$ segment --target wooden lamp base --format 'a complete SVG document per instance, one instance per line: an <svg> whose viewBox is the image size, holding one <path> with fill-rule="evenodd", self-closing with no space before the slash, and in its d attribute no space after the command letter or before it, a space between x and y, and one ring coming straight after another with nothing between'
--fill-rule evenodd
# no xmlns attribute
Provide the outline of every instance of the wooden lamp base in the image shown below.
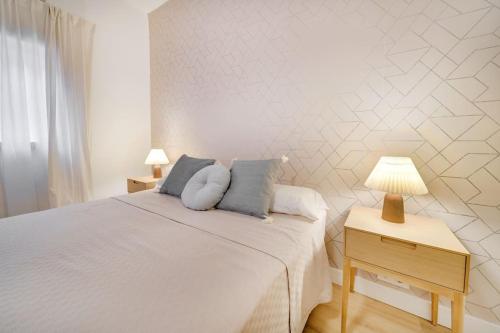
<svg viewBox="0 0 500 333"><path fill-rule="evenodd" d="M153 177L156 178L161 178L162 176L162 171L160 165L153 165Z"/></svg>
<svg viewBox="0 0 500 333"><path fill-rule="evenodd" d="M405 223L404 216L404 204L402 196L398 194L391 194L387 193L384 198L384 201L382 213L382 219L390 222L397 223Z"/></svg>

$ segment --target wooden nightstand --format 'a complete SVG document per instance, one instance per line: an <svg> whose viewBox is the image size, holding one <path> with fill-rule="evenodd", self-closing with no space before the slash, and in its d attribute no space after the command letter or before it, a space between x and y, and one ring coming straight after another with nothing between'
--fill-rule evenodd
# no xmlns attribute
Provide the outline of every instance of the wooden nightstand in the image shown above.
<svg viewBox="0 0 500 333"><path fill-rule="evenodd" d="M138 177L128 178L127 181L127 185L128 193L132 193L145 190L152 189L154 188L159 180L159 178L154 178L151 176L147 176L143 177Z"/></svg>
<svg viewBox="0 0 500 333"><path fill-rule="evenodd" d="M390 277L410 284L422 289L430 291L432 296L432 324L437 324L439 294L451 298L452 302L452 333L463 333L464 296L468 291L468 283L470 264L470 255L446 224L441 220L412 215L405 215L406 222L402 224L387 222L382 219L380 210L362 207L353 207L344 226L345 238L345 253L343 269L342 308L341 333L346 332L347 309L349 293L353 290L355 274L358 268L374 273Z"/></svg>

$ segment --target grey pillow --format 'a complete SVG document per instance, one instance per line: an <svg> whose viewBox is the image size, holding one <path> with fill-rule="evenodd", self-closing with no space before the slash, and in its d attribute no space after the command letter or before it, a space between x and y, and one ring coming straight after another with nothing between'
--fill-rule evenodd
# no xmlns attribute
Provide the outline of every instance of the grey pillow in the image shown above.
<svg viewBox="0 0 500 333"><path fill-rule="evenodd" d="M225 210L233 211L262 218L267 218L273 193L273 186L277 177L280 161L278 160L265 160L245 161L235 160L231 169L231 183L221 202L218 204L217 208Z"/></svg>
<svg viewBox="0 0 500 333"><path fill-rule="evenodd" d="M215 159L201 159L190 157L184 154L180 158L175 164L169 174L167 178L160 189L160 193L162 193L180 197L184 188L186 184L193 175L204 167L215 164Z"/></svg>
<svg viewBox="0 0 500 333"><path fill-rule="evenodd" d="M196 210L207 210L212 208L221 200L229 185L231 176L229 170L225 167L221 165L211 165L199 170L187 183L182 193L181 198L184 205L189 208Z"/></svg>

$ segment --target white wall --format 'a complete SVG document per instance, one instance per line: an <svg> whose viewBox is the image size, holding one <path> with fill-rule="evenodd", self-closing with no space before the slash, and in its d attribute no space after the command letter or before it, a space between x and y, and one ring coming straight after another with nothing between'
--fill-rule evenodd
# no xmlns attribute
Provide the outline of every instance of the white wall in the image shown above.
<svg viewBox="0 0 500 333"><path fill-rule="evenodd" d="M94 40L90 111L91 149L91 158L94 194L95 199L126 193L126 177L150 174L150 169L143 164L150 147L149 42L148 22L146 13L124 1L116 0L49 0L49 2L75 15L85 18L96 25Z"/></svg>
<svg viewBox="0 0 500 333"><path fill-rule="evenodd" d="M362 186L381 154L411 156L429 189L429 195L406 198L406 212L444 219L472 254L470 286L466 309L472 315L500 325L500 3L491 1L394 0L386 1L263 0L203 1L170 0L149 15L151 40L152 143L165 148L170 159L174 160L183 153L214 158L227 162L234 158L289 157L280 181L317 188L330 205L326 244L331 259L341 268L343 257L343 226L347 214L353 205L381 207L384 194Z"/></svg>

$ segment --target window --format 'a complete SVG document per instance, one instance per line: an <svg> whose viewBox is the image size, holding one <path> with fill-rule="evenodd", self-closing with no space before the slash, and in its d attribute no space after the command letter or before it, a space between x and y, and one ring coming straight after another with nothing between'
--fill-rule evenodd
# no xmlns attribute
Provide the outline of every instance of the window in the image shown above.
<svg viewBox="0 0 500 333"><path fill-rule="evenodd" d="M6 132L14 126L18 131L17 121L24 121L29 125L24 127L28 132L29 140L33 146L37 143L43 142L46 138L47 126L45 60L45 47L43 43L37 40L25 38L20 41L15 37L7 34L2 42L2 48L0 56L0 60L8 66L2 66L1 79L1 86L5 85L10 87L9 92L2 92L2 106L0 116L0 149L3 137L11 134ZM15 133L18 137L22 133Z"/></svg>

